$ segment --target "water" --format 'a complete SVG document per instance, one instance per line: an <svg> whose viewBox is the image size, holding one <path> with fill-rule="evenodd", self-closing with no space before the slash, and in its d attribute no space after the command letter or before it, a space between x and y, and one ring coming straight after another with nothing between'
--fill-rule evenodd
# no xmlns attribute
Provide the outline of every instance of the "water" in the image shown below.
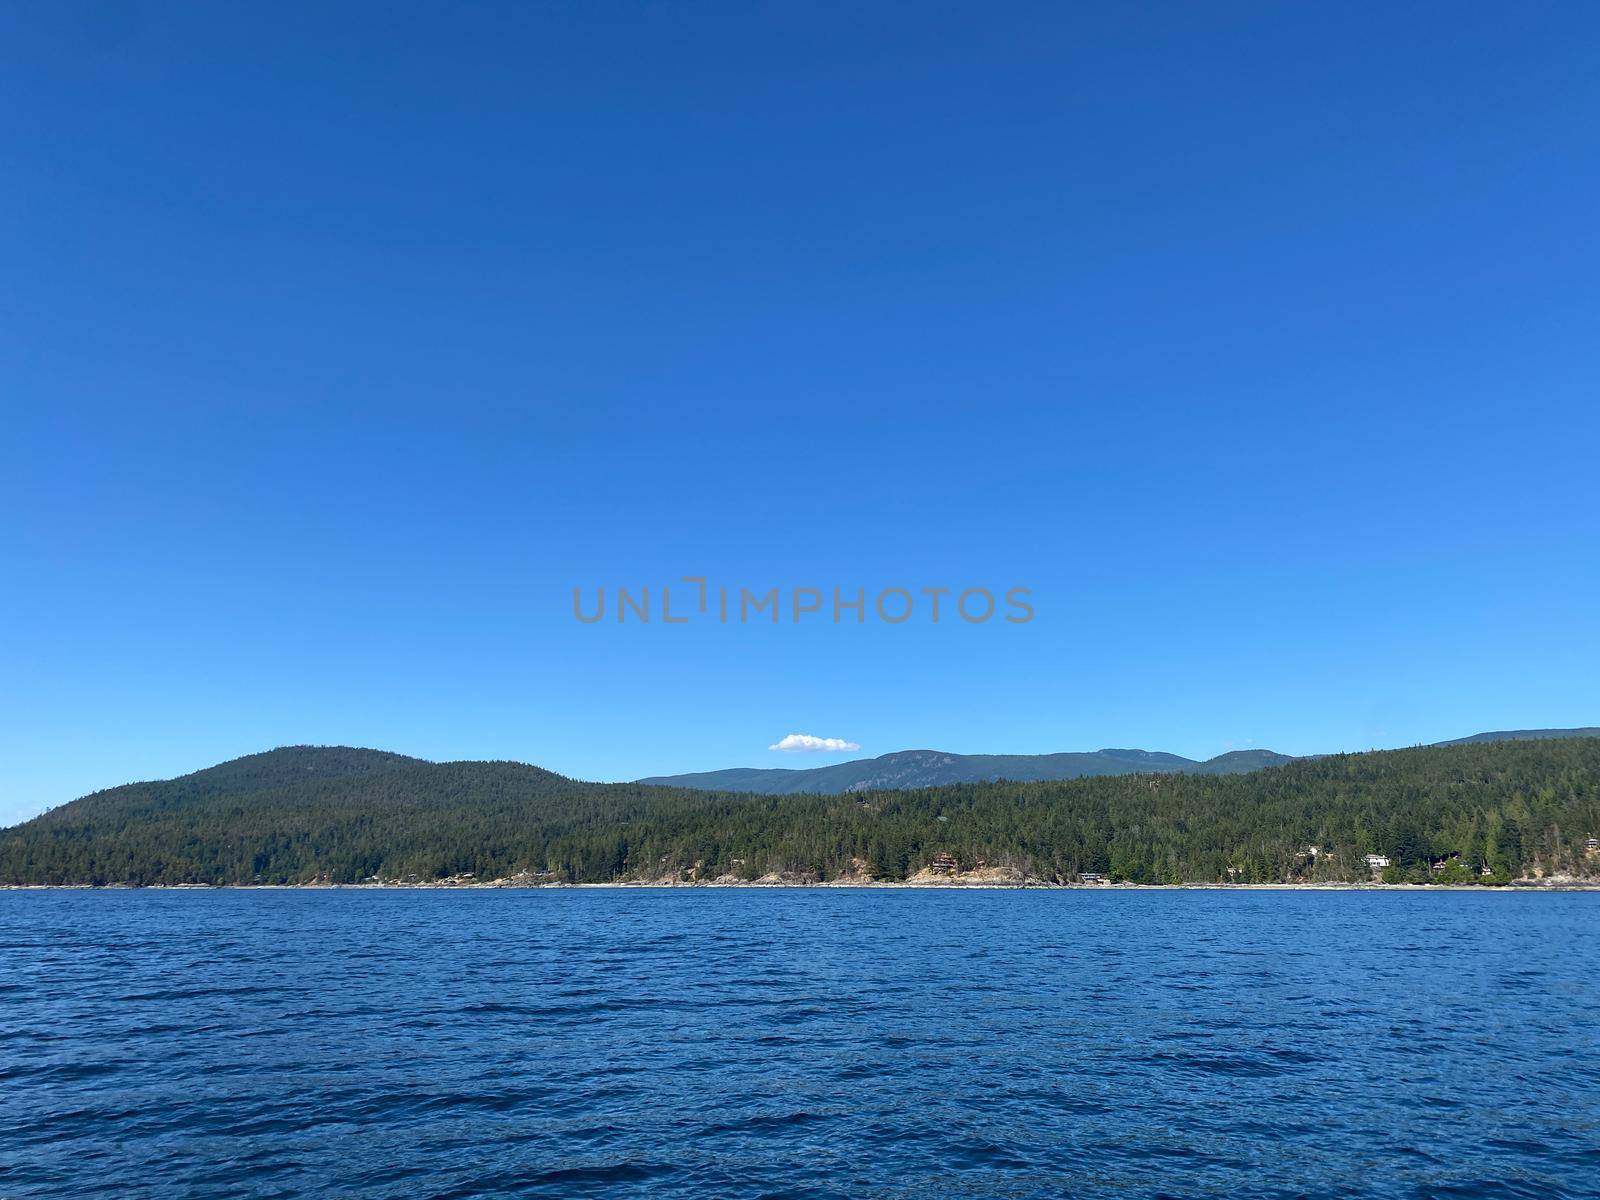
<svg viewBox="0 0 1600 1200"><path fill-rule="evenodd" d="M1600 1195L1600 895L1191 892L657 891L586 890L529 892L0 892L0 1196L451 1198L521 1196L1559 1196Z"/></svg>

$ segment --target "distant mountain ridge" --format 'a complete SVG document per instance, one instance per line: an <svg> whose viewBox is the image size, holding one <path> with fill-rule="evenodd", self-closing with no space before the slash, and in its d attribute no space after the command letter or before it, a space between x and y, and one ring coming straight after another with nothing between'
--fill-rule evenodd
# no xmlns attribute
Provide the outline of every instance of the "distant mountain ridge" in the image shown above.
<svg viewBox="0 0 1600 1200"><path fill-rule="evenodd" d="M1263 749L1232 750L1206 760L1194 760L1171 753L1130 748L1107 748L1095 751L1026 755L960 754L930 750L911 750L814 768L738 768L642 778L640 784L771 795L811 793L835 794L884 789L905 789L1004 780L1023 782L1048 781L1137 773L1240 774L1294 761L1294 757ZM1600 727L1494 731L1434 744L1447 746L1487 742L1600 736Z"/></svg>
<svg viewBox="0 0 1600 1200"><path fill-rule="evenodd" d="M640 779L641 784L774 795L808 793L833 794L885 789L906 789L1006 779L1019 782L1052 781L1098 776L1143 773L1231 774L1248 772L1291 761L1291 757L1268 750L1236 750L1202 762L1173 754L1135 749L1106 748L1097 751L1028 755L960 754L930 750L911 750L811 769L743 768Z"/></svg>
<svg viewBox="0 0 1600 1200"><path fill-rule="evenodd" d="M1486 732L1434 744L1445 746L1504 741L1559 739L1600 736L1600 727L1561 728Z"/></svg>

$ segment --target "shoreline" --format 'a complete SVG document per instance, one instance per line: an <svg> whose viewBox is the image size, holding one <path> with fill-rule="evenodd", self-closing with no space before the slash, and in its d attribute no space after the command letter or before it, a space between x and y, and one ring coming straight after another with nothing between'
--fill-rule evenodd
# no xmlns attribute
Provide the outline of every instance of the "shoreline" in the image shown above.
<svg viewBox="0 0 1600 1200"><path fill-rule="evenodd" d="M1600 891L1600 881L1522 881L1494 886L1468 884L1298 883L1227 884L1217 883L1141 884L1131 883L1091 884L1032 881L952 881L694 882L628 881L593 883L425 882L261 884L0 884L0 892L19 891L356 891L379 892L448 891L465 892L571 890L794 890L1041 891L1125 892L1142 891L1293 892L1397 892L1524 893Z"/></svg>

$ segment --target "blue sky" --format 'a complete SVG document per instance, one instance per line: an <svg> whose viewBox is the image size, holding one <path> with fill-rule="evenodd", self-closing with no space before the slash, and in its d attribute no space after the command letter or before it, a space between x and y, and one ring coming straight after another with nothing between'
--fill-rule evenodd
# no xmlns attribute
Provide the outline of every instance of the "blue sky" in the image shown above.
<svg viewBox="0 0 1600 1200"><path fill-rule="evenodd" d="M1599 9L1587 4L1290 5L187 5L11 5L0 17L0 823L126 780L167 776L282 743L355 743L435 757L512 757L588 778L836 760L766 749L790 731L891 749L1032 752L1133 745L1201 756L1252 744L1291 753L1408 744L1493 728L1600 723L1600 623L1595 620L1600 277ZM1037 615L1029 624L579 625L571 589L658 586L692 574L737 587L1030 587Z"/></svg>

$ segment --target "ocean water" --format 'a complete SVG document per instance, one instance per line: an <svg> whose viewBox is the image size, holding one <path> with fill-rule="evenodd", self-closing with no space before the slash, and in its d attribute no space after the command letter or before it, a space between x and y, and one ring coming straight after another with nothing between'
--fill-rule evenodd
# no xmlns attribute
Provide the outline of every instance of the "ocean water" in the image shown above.
<svg viewBox="0 0 1600 1200"><path fill-rule="evenodd" d="M1600 1196L1600 894L602 889L458 892L0 892L0 1197L623 1197Z"/></svg>

